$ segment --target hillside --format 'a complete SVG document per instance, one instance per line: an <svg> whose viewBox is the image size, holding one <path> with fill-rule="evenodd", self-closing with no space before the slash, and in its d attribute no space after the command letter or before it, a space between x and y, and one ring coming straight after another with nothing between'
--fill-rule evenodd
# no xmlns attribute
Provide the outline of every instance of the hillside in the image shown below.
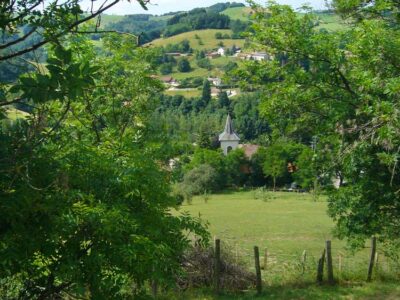
<svg viewBox="0 0 400 300"><path fill-rule="evenodd" d="M168 44L175 44L180 43L184 40L189 40L191 47L195 50L202 50L218 48L218 43L223 42L225 47L231 47L234 45L238 47L243 47L245 40L243 39L223 39L219 40L214 37L217 32L224 34L232 35L232 31L228 29L206 29L204 30L197 30L183 33L173 36L166 38L160 38L153 41L147 44L148 46L161 47L165 46Z"/></svg>
<svg viewBox="0 0 400 300"><path fill-rule="evenodd" d="M249 20L252 10L250 7L232 7L234 8L229 8L225 10L222 12L221 13L228 16L232 20L238 20L245 21Z"/></svg>

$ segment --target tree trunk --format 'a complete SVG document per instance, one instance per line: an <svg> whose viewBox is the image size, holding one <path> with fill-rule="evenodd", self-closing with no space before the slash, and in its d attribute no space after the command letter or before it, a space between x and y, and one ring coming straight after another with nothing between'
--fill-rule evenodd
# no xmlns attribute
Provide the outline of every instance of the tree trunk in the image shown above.
<svg viewBox="0 0 400 300"><path fill-rule="evenodd" d="M276 178L274 175L273 180L273 190L275 193L276 189Z"/></svg>

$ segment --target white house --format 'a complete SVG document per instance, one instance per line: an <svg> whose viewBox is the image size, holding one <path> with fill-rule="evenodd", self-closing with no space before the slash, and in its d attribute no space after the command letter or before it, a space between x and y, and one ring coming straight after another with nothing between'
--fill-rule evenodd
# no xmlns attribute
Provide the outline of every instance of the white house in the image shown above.
<svg viewBox="0 0 400 300"><path fill-rule="evenodd" d="M225 49L222 47L220 47L217 51L217 53L221 56L225 56Z"/></svg>
<svg viewBox="0 0 400 300"><path fill-rule="evenodd" d="M232 120L229 114L228 115L226 121L225 128L223 132L219 135L219 139L220 145L223 151L224 155L226 155L231 151L237 149L239 146L240 139L238 135L235 132L233 128Z"/></svg>
<svg viewBox="0 0 400 300"><path fill-rule="evenodd" d="M210 77L206 79L214 85L214 86L219 87L222 83L222 82L221 78L215 77L216 78L212 77Z"/></svg>
<svg viewBox="0 0 400 300"><path fill-rule="evenodd" d="M267 53L263 52L256 52L252 53L239 53L237 56L242 59L247 60L252 60L259 61L266 60L270 59L270 57Z"/></svg>
<svg viewBox="0 0 400 300"><path fill-rule="evenodd" d="M269 55L267 53L263 52L256 52L252 54L252 59L253 59L257 61L265 60L269 59Z"/></svg>

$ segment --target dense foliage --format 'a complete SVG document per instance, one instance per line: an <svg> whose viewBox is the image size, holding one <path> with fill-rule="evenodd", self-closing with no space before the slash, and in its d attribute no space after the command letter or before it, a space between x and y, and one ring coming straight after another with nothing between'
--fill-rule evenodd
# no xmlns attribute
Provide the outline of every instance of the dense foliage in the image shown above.
<svg viewBox="0 0 400 300"><path fill-rule="evenodd" d="M81 12L76 1L67 1L62 5L48 4L45 10L34 8L43 1L18 1L11 5L12 10L1 10L2 31L6 36L29 21L47 31L37 45L49 44L46 64L20 76L16 83L1 82L0 115L0 298L15 299L51 299L63 297L90 297L94 299L119 299L130 298L142 292L146 281L155 280L166 286L174 281L174 277L180 270L179 259L190 242L189 232L199 235L199 242L208 237L200 222L186 215L176 216L171 214L170 209L176 206L176 199L171 196L170 177L166 167L170 154L169 143L160 131L155 131L149 122L156 103L156 96L162 89L162 84L151 76L155 71L152 50L135 48L135 38L128 35L103 37L106 55L101 57L97 55L90 41L78 33L89 29L83 26L68 35L76 21L75 16ZM26 118L11 122L3 112L17 104L30 106L31 112ZM4 46L9 51L0 58L5 61L22 54L5 42ZM28 46L24 51L33 52ZM18 44L18 38L12 42Z"/></svg>
<svg viewBox="0 0 400 300"><path fill-rule="evenodd" d="M320 173L329 178L337 177L343 187L330 193L329 213L336 221L338 235L349 239L355 245L363 245L365 239L375 234L383 241L398 242L400 201L399 197L400 179L398 168L399 148L399 57L397 51L399 47L399 30L398 5L396 1L349 1L335 0L332 5L344 16L351 16L352 26L344 31L331 32L317 29L317 18L313 13L305 12L301 17L289 7L271 4L265 10L258 7L254 27L253 40L256 46L276 56L279 60L267 61L261 64L249 63L248 68L241 73L247 83L263 90L262 112L268 119L274 131L274 136L283 136L307 144L311 142L313 136L318 136L315 155L326 157L318 168Z"/></svg>

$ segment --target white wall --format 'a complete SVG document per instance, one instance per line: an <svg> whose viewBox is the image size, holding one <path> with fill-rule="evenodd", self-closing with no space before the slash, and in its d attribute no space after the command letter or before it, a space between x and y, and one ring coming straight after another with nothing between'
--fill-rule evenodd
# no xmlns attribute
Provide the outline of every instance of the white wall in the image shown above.
<svg viewBox="0 0 400 300"><path fill-rule="evenodd" d="M221 141L220 144L221 142L221 147L225 156L226 155L228 154L228 147L232 147L232 150L234 150L238 148L239 142L240 141Z"/></svg>

